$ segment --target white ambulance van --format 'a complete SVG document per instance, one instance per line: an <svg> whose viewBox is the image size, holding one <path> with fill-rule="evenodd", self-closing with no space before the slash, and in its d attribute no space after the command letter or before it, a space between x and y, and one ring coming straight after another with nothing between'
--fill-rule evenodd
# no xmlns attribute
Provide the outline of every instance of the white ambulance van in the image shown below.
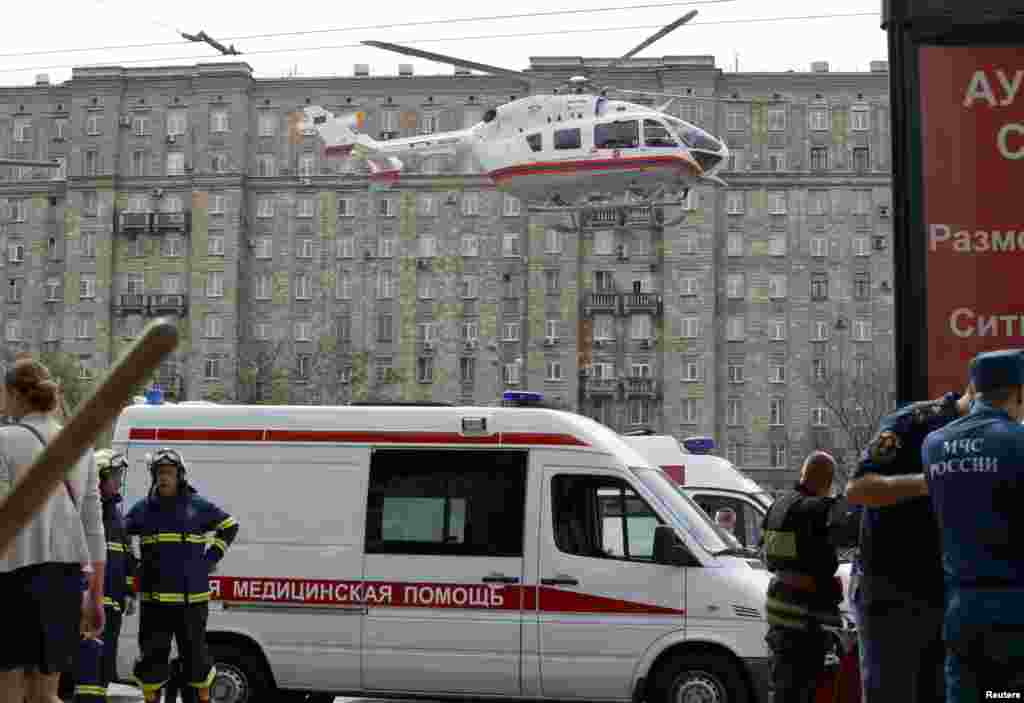
<svg viewBox="0 0 1024 703"><path fill-rule="evenodd" d="M145 469L146 455L167 446L183 454L192 484L240 521L240 535L212 578L208 638L218 667L211 698L221 703L287 700L285 691L310 691L317 702L335 695L386 697L411 696L673 703L686 700L751 703L768 700L769 675L764 606L768 575L731 549L705 515L670 479L605 426L579 415L540 408L387 406L293 407L213 405L138 405L127 408L117 422L113 448L127 453L126 506L145 496L152 483ZM137 655L138 615L126 616L118 671L126 678Z"/></svg>

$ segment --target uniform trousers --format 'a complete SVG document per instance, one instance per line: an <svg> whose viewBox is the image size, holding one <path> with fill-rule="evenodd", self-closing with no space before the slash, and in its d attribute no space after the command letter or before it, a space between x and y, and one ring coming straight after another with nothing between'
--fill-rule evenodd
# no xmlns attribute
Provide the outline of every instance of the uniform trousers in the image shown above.
<svg viewBox="0 0 1024 703"><path fill-rule="evenodd" d="M134 668L135 678L142 684L144 693L158 689L166 684L170 678L170 659L172 636L179 653L186 682L195 688L208 687L212 681L213 665L206 640L206 628L208 616L208 603L187 604L142 603L140 607L139 644L141 656Z"/></svg>

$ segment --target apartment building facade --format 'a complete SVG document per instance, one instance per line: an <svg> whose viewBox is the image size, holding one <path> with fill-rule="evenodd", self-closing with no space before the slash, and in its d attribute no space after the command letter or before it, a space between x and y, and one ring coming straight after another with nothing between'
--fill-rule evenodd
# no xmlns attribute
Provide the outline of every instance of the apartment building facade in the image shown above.
<svg viewBox="0 0 1024 703"><path fill-rule="evenodd" d="M725 138L734 154L723 188L694 188L680 226L656 227L643 212L621 227L610 211L570 223L565 215L530 215L526 205L495 190L470 158L434 157L411 162L396 188L372 188L358 161L322 158L317 135L297 129L299 112L308 103L368 113L367 131L381 140L475 124L485 109L516 97L522 86L504 78L463 74L416 76L404 65L395 76L370 76L363 65L346 78L255 79L246 63L217 63L189 67L76 69L66 84L0 88L0 154L27 159L61 159L60 170L11 167L0 182L0 263L5 289L0 315L6 357L22 350L60 350L79 358L84 375L99 375L154 315L178 318L183 344L155 380L177 399L333 403L374 397L492 403L506 387L543 390L549 399L623 430L646 426L683 436L712 434L730 457L767 485L788 482L804 451L831 431L827 405L809 386L826 369L892 363L892 296L887 74L883 63L864 73L723 73L708 56L634 60L606 78L614 85L687 95L671 111ZM530 70L556 76L601 72L599 59L533 59Z"/></svg>

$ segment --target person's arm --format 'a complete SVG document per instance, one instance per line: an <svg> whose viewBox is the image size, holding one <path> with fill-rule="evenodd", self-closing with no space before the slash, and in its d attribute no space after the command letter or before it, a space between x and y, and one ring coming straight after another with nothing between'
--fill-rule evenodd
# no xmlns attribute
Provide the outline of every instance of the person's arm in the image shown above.
<svg viewBox="0 0 1024 703"><path fill-rule="evenodd" d="M211 502L207 501L206 520L207 529L214 532L214 537L206 553L206 558L211 564L211 568L217 565L224 556L235 539L239 530L239 524L237 520L226 512Z"/></svg>
<svg viewBox="0 0 1024 703"><path fill-rule="evenodd" d="M87 542L92 570L90 581L90 592L93 599L101 604L103 599L106 552L107 546L99 484L99 476L93 452L89 451L83 459L86 463L86 480L84 493L82 497L81 518Z"/></svg>
<svg viewBox="0 0 1024 703"><path fill-rule="evenodd" d="M868 507L883 507L893 505L909 499L928 496L927 483L923 474L914 474L891 476L870 472L850 480L846 487L847 500L852 504Z"/></svg>

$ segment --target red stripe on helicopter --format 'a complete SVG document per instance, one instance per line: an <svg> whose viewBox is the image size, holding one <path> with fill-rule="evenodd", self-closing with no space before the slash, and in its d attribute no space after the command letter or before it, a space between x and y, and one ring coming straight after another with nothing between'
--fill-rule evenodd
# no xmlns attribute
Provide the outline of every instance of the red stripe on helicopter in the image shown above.
<svg viewBox="0 0 1024 703"><path fill-rule="evenodd" d="M488 174L493 180L500 180L512 177L553 173L568 173L581 171L623 170L646 166L671 167L694 170L690 161L679 155L660 155L656 156L630 157L605 159L592 159L552 162L538 162L496 169Z"/></svg>
<svg viewBox="0 0 1024 703"><path fill-rule="evenodd" d="M254 603L299 606L340 607L363 606L378 608L433 608L512 611L520 610L553 613L602 614L629 615L633 614L684 615L686 610L541 586L338 580L214 576L209 580L213 600L233 604Z"/></svg>
<svg viewBox="0 0 1024 703"><path fill-rule="evenodd" d="M304 443L328 442L333 443L386 444L470 445L563 446L590 446L573 435L553 433L502 432L487 436L467 436L454 432L376 431L336 431L261 429L157 428L130 428L129 440L149 441L253 442Z"/></svg>

